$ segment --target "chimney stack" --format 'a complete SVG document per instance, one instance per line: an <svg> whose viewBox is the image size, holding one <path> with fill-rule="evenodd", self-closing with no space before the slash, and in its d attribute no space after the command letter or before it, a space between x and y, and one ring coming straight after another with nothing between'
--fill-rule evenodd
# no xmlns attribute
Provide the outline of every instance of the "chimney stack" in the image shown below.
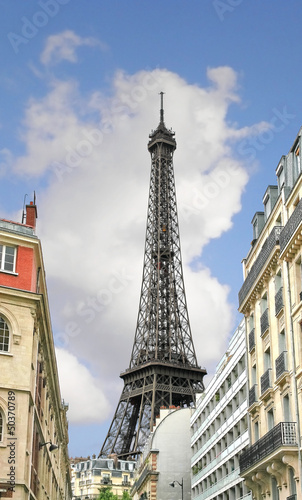
<svg viewBox="0 0 302 500"><path fill-rule="evenodd" d="M36 225L37 213L37 209L35 204L33 203L35 202L30 202L30 204L28 205L26 205L26 225L28 225L34 228L35 230Z"/></svg>

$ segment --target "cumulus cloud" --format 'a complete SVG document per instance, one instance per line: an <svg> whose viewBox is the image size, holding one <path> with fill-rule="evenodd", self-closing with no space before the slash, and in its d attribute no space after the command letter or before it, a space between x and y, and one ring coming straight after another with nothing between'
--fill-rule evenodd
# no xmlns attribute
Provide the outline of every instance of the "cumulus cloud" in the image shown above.
<svg viewBox="0 0 302 500"><path fill-rule="evenodd" d="M233 216L241 209L241 196L248 180L245 158L238 151L238 141L256 134L268 124L262 123L240 129L227 120L229 105L240 102L236 72L228 67L208 69L209 84L206 88L189 84L178 75L167 70L141 71L131 76L119 70L113 79L111 97L99 91L83 98L75 81L52 81L48 92L43 98L30 100L25 113L22 135L26 151L24 155L14 159L13 167L16 174L48 179L47 188L38 194L39 218L38 232L43 244L51 301L56 343L59 348L59 365L77 363L76 358L86 359L96 376L91 386L100 391L100 402L106 406L108 398L112 406L116 405L122 385L117 375L128 366L135 330L141 282L151 158L146 147L150 131L158 126L159 118L159 91L165 91L165 123L176 131L177 146L174 161L184 273L192 331L199 363L210 371L224 353L227 339L235 326L233 322L234 306L228 302L228 286L215 279L215 269L209 270L201 265L192 267L192 262L200 259L204 247L212 238L217 238L231 227ZM85 406L85 390L77 392L77 404L73 396L74 386L63 383L63 396L73 404ZM48 49L43 60L50 61L54 50ZM89 372L82 366L87 381ZM72 42L71 55L76 44Z"/></svg>
<svg viewBox="0 0 302 500"><path fill-rule="evenodd" d="M101 422L108 418L110 411L110 405L107 398L100 388L101 385L97 379L93 377L87 368L73 355L61 348L56 348L56 353L58 364L61 391L63 395L68 395L68 401L69 406L68 417L69 421L76 424Z"/></svg>
<svg viewBox="0 0 302 500"><path fill-rule="evenodd" d="M105 50L106 46L98 40L92 37L81 37L71 30L65 30L65 31L48 37L43 51L40 58L42 65L57 64L64 60L74 63L78 60L77 52L76 51L78 47L85 46L97 46L104 50Z"/></svg>

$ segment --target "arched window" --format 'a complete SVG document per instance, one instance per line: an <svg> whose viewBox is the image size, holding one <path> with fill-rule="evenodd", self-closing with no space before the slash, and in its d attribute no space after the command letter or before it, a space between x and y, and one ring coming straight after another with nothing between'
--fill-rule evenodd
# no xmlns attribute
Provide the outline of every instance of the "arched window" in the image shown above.
<svg viewBox="0 0 302 500"><path fill-rule="evenodd" d="M0 444L3 440L4 423L4 418L3 413L0 407Z"/></svg>
<svg viewBox="0 0 302 500"><path fill-rule="evenodd" d="M7 324L3 317L0 316L0 352L8 352L9 350L9 341L10 337L8 325Z"/></svg>

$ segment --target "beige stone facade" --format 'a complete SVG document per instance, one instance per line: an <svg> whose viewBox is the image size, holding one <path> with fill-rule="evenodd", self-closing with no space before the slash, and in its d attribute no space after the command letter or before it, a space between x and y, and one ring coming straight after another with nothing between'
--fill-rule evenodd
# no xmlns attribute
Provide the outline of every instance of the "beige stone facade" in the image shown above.
<svg viewBox="0 0 302 500"><path fill-rule="evenodd" d="M71 498L70 471L67 448L68 440L68 432L66 414L67 407L61 399L51 325L41 244L35 233L35 223L36 207L32 203L27 210L27 224L21 224L0 219L0 406L0 486L1 498L9 497L19 500L63 500ZM51 444L59 447L54 450Z"/></svg>
<svg viewBox="0 0 302 500"><path fill-rule="evenodd" d="M252 221L254 234L251 248L244 262L244 274L245 280L239 294L240 311L245 314L247 332L249 393L248 404L251 445L241 456L240 465L241 474L256 499L265 498L280 500L301 498L301 441L302 393L302 279L302 189L301 166L301 129L289 153L281 158L276 170L278 186L268 186L263 198L264 210L256 213Z"/></svg>
<svg viewBox="0 0 302 500"><path fill-rule="evenodd" d="M119 460L116 455L106 458L99 458L98 460L94 454L92 458L88 457L87 458L71 459L72 487L73 500L94 499L98 499L100 488L110 487L112 493L121 498L124 491L129 493L133 483L133 474L135 463L133 460Z"/></svg>

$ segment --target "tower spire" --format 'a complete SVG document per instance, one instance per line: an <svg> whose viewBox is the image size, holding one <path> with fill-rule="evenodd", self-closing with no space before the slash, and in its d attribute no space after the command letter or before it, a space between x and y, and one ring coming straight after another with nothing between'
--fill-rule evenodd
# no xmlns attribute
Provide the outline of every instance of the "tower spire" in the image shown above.
<svg viewBox="0 0 302 500"><path fill-rule="evenodd" d="M129 367L121 376L124 382L124 388L108 433L100 453L103 457L115 453L120 457L138 454L142 449L159 413L160 407L176 406L181 407L193 405L195 401L195 394L204 391L203 378L207 372L198 366L192 338L188 315L182 269L173 165L173 154L176 148L174 133L166 128L163 121L163 91L161 94L160 125L149 136L148 150L151 156L151 173L144 261L141 293L135 337Z"/></svg>
<svg viewBox="0 0 302 500"><path fill-rule="evenodd" d="M163 102L163 98L164 92L160 92L161 100L160 117L160 123L163 124L164 124L164 113Z"/></svg>

